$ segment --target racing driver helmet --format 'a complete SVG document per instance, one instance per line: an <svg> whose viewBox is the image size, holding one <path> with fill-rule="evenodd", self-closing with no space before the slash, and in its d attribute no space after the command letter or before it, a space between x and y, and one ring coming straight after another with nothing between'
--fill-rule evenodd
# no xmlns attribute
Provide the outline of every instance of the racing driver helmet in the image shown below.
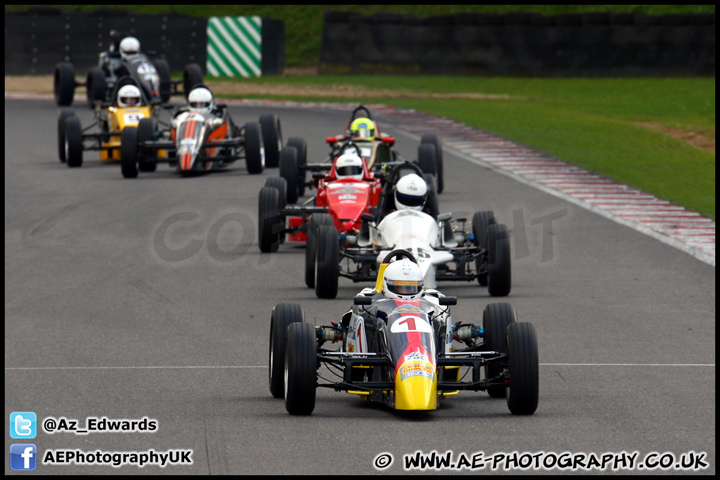
<svg viewBox="0 0 720 480"><path fill-rule="evenodd" d="M350 136L352 139L369 140L373 140L376 135L375 123L370 119L365 117L361 117L356 119L351 123L350 130Z"/></svg>
<svg viewBox="0 0 720 480"><path fill-rule="evenodd" d="M123 107L139 106L141 103L141 92L136 86L132 85L125 85L119 89L117 96L117 100L118 106Z"/></svg>
<svg viewBox="0 0 720 480"><path fill-rule="evenodd" d="M213 106L213 96L209 89L203 87L199 87L192 90L188 96L188 103L191 110L203 112L208 112L212 110Z"/></svg>
<svg viewBox="0 0 720 480"><path fill-rule="evenodd" d="M425 180L420 177L416 174L408 174L400 179L396 184L395 193L395 202L397 210L407 209L419 211L423 209L427 196L428 189Z"/></svg>
<svg viewBox="0 0 720 480"><path fill-rule="evenodd" d="M422 272L418 264L406 259L402 259L391 263L385 268L383 276L383 293L386 298L396 298L405 300L409 300L417 298L421 296L423 288L423 277Z"/></svg>
<svg viewBox="0 0 720 480"><path fill-rule="evenodd" d="M347 153L339 156L335 164L335 171L338 179L345 179L350 178L358 180L363 180L363 163L361 158L357 154L351 153Z"/></svg>
<svg viewBox="0 0 720 480"><path fill-rule="evenodd" d="M120 53L123 58L132 55L138 54L140 50L140 42L134 37L126 37L120 42L119 47Z"/></svg>

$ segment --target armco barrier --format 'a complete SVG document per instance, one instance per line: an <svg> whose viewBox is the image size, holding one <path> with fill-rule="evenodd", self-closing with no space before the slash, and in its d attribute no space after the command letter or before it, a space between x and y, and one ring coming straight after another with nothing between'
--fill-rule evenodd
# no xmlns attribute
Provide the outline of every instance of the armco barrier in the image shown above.
<svg viewBox="0 0 720 480"><path fill-rule="evenodd" d="M139 39L144 52L156 52L156 58L165 58L173 71L180 71L187 63L197 63L205 68L208 48L207 19L174 14L147 15L133 13L124 9L104 8L89 12L63 10L50 7L35 7L25 11L5 11L5 75L52 74L56 63L66 60L74 64L76 75L81 76L98 63L98 54L108 48L110 30L126 31ZM284 61L284 27L280 20L262 19L263 28L260 44L261 57L260 70L263 75L282 74Z"/></svg>
<svg viewBox="0 0 720 480"><path fill-rule="evenodd" d="M715 75L715 15L673 15L653 16L633 14L590 13L549 16L527 13L493 15L473 13L421 18L405 14L377 14L370 16L338 12L326 12L320 59L320 74L398 73L539 76L636 76Z"/></svg>

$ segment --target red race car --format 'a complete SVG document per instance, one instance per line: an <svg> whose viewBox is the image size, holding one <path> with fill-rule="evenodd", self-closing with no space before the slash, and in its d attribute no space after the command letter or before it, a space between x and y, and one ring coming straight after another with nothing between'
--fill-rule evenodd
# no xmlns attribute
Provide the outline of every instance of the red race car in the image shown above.
<svg viewBox="0 0 720 480"><path fill-rule="evenodd" d="M306 242L306 265L314 265L315 247L315 232L320 225L334 225L338 230L341 242L350 245L355 244L358 236L363 234L363 213L370 214L372 208L377 206L384 182L368 169L366 160L355 153L346 153L336 158L332 164L308 164L307 168L313 171L313 185L318 193L302 205L286 205L287 183L283 177L269 177L259 195L259 242L261 251L268 253L277 251L279 244L287 240L293 242ZM308 272L306 267L306 284L310 287L314 287L314 272ZM294 147L285 147L282 152L283 157L297 155Z"/></svg>

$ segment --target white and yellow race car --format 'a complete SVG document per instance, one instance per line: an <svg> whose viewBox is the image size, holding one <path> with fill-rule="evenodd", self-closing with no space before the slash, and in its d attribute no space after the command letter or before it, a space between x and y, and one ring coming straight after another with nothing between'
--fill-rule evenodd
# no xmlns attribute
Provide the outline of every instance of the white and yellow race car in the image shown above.
<svg viewBox="0 0 720 480"><path fill-rule="evenodd" d="M121 136L123 129L129 126L136 127L143 118L157 118L161 107L159 100L150 101L139 86L140 100L137 105L123 106L118 101L118 92L124 87L130 85L137 86L135 80L130 77L124 77L117 82L111 97L114 101L108 102L95 102L94 123L83 129L77 115L71 110L62 110L58 117L58 153L60 161L67 164L70 168L83 166L83 151L88 150L99 151L99 160L121 162ZM168 154L164 150L158 152L158 157L163 158Z"/></svg>

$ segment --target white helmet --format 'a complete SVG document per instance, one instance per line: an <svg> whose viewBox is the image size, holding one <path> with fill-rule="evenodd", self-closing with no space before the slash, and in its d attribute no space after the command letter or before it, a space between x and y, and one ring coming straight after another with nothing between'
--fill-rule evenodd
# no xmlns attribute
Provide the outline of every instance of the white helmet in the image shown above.
<svg viewBox="0 0 720 480"><path fill-rule="evenodd" d="M402 209L421 210L424 206L427 196L428 188L424 179L413 173L403 177L397 182L395 190L395 202L398 210Z"/></svg>
<svg viewBox="0 0 720 480"><path fill-rule="evenodd" d="M337 158L335 165L336 176L340 179L345 178L351 178L359 180L362 180L363 176L363 163L361 158L355 153L346 153Z"/></svg>
<svg viewBox="0 0 720 480"><path fill-rule="evenodd" d="M200 111L204 111L209 112L213 107L213 96L211 92L207 88L203 87L199 87L194 89L189 93L188 98L188 104L192 110Z"/></svg>
<svg viewBox="0 0 720 480"><path fill-rule="evenodd" d="M123 57L139 53L140 49L140 42L134 37L126 37L120 42L119 47L120 52Z"/></svg>
<svg viewBox="0 0 720 480"><path fill-rule="evenodd" d="M388 298L397 298L405 300L409 300L417 298L422 294L423 286L423 277L422 272L418 264L406 259L402 259L389 264L384 270L383 279L383 294Z"/></svg>
<svg viewBox="0 0 720 480"><path fill-rule="evenodd" d="M117 96L117 102L120 107L139 106L141 103L141 92L136 86L132 85L125 85L119 89Z"/></svg>

